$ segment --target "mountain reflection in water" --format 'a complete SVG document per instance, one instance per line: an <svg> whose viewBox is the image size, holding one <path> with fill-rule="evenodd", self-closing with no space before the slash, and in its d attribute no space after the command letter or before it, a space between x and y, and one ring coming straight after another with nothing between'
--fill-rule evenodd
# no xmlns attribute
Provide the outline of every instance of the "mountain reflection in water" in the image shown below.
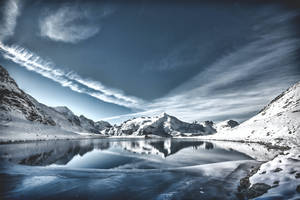
<svg viewBox="0 0 300 200"><path fill-rule="evenodd" d="M57 141L49 141L4 145L0 147L4 150L7 159L12 162L23 165L42 166L56 166L76 168L110 169L114 168L123 169L156 169L178 167L198 165L233 160L245 160L251 158L238 152L225 150L215 147L213 143L200 141L185 140L173 139L169 138L167 139L101 139L79 140ZM6 157L1 155L1 158Z"/></svg>

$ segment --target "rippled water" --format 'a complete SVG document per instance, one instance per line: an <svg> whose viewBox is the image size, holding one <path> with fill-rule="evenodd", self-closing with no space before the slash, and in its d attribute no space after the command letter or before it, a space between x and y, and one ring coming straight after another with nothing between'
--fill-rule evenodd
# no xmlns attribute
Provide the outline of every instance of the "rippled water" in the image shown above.
<svg viewBox="0 0 300 200"><path fill-rule="evenodd" d="M233 183L239 181L234 175L235 171L244 171L251 162L249 156L236 151L220 148L213 143L200 141L169 139L93 139L87 140L50 141L16 144L0 145L1 167L1 186L0 195L1 199L52 199L100 199L199 199L203 198L232 199L236 198L234 193L232 193Z"/></svg>

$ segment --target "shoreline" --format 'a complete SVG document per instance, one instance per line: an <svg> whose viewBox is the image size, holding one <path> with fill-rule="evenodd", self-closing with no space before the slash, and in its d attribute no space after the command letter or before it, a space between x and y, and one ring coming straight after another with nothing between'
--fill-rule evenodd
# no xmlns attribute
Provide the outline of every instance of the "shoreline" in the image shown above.
<svg viewBox="0 0 300 200"><path fill-rule="evenodd" d="M100 139L109 138L106 136L98 136L90 135L88 136L81 136L74 138L58 138L42 139L44 138L39 139L17 140L0 140L0 145L11 144L29 143L33 142L37 142L52 141L61 141L65 140L67 141L72 140L76 140L93 139Z"/></svg>

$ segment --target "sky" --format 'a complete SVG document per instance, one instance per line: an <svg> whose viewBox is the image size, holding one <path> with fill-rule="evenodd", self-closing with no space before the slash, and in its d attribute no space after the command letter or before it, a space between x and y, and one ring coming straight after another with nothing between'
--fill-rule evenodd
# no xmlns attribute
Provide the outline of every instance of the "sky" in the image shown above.
<svg viewBox="0 0 300 200"><path fill-rule="evenodd" d="M0 65L6 68L21 88L40 102L50 106L67 106L77 115L82 114L94 120L106 120L112 123L119 123L129 118L143 116L152 116L165 112L187 122L211 120L218 122L229 118L241 122L254 115L275 97L294 83L300 80L300 5L294 1L284 1L228 0L220 1L214 0L162 1L146 0L111 1L81 0L66 1L19 0L1 0L0 5Z"/></svg>

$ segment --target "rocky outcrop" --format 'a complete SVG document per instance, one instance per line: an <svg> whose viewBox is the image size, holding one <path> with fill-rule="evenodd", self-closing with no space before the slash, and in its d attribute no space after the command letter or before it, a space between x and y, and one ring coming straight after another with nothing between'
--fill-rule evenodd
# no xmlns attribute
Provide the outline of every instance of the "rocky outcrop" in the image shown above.
<svg viewBox="0 0 300 200"><path fill-rule="evenodd" d="M28 120L31 121L39 122L43 124L55 126L56 124L54 120L36 107L35 103L31 101L31 97L21 90L13 79L9 75L6 69L0 66L0 109L1 113L0 117L1 121L7 121L12 120L11 116L7 115L7 113L13 113L16 115L22 116Z"/></svg>
<svg viewBox="0 0 300 200"><path fill-rule="evenodd" d="M239 123L233 120L225 120L227 121L223 121L214 125L214 126L218 133L219 132L225 131L227 130L231 130L233 128L238 126L239 124Z"/></svg>

